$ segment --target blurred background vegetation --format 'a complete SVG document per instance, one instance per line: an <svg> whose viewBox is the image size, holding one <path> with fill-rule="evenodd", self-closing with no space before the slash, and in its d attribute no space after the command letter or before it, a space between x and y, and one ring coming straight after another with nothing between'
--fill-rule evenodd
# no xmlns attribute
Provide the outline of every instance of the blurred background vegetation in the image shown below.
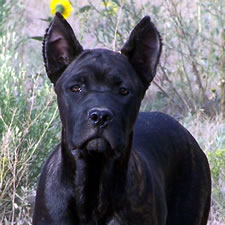
<svg viewBox="0 0 225 225"><path fill-rule="evenodd" d="M136 23L145 15L150 15L162 36L164 45L163 52L157 75L147 93L142 105L142 110L147 111L157 110L168 113L180 121L195 137L208 157L212 173L213 189L210 218L208 224L213 225L225 225L225 219L225 0L208 0L204 1L196 0L159 0L155 1L135 0L101 0L89 1L71 0L74 10L69 20L75 30L77 36L85 48L106 47L118 51L128 37L129 33ZM59 141L60 135L60 123L53 89L45 74L41 53L41 42L31 38L43 35L48 23L42 19L50 19L49 2L42 0L38 3L33 0L0 0L0 160L0 224L31 224L32 209L36 187L42 165L50 152Z"/></svg>

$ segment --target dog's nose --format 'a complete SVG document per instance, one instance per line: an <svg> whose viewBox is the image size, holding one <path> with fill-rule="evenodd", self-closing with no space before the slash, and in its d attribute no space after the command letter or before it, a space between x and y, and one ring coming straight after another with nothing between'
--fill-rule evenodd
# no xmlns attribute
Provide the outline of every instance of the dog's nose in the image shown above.
<svg viewBox="0 0 225 225"><path fill-rule="evenodd" d="M111 120L112 120L113 116L111 111L107 109L100 109L94 108L96 109L91 109L88 113L88 118L89 120L92 124L93 125L97 127L102 127L100 128L107 126Z"/></svg>

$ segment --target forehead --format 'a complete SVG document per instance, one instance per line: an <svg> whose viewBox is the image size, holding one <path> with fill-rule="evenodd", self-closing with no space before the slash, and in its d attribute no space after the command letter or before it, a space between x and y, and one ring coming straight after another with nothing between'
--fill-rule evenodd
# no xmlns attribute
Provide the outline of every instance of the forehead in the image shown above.
<svg viewBox="0 0 225 225"><path fill-rule="evenodd" d="M124 76L124 78L129 79L129 77L132 77L132 79L135 79L135 72L128 60L127 57L117 52L115 52L105 49L96 49L92 50L87 50L83 51L81 55L70 64L64 73L64 78L68 78L72 76L84 74L88 74L89 76L93 75L97 78L103 78L107 73L107 76L114 76L114 78L116 74L121 77L122 80Z"/></svg>

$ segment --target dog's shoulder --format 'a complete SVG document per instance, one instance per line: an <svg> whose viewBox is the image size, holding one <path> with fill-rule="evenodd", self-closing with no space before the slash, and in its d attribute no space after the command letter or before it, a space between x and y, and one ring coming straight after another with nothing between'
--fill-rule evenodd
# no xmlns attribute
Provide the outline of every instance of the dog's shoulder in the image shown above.
<svg viewBox="0 0 225 225"><path fill-rule="evenodd" d="M162 136L167 136L174 135L178 136L185 135L189 135L187 130L176 120L170 116L164 113L158 112L140 112L137 119L135 127L135 131L136 135L147 133L149 133Z"/></svg>
<svg viewBox="0 0 225 225"><path fill-rule="evenodd" d="M179 122L170 116L166 114L159 112L140 112L137 119L135 127L134 136L134 145L136 149L141 149L141 152L145 152L150 150L157 152L157 154L161 153L165 153L166 157L173 152L175 154L183 152L182 155L185 151L187 154L191 150L197 150L198 152L202 152L198 144L194 138L187 129L182 126Z"/></svg>
<svg viewBox="0 0 225 225"><path fill-rule="evenodd" d="M57 162L59 164L61 161L61 146L59 143L55 148L50 154L48 157L48 158L45 163L42 170L43 171L42 176L50 175L51 174L56 172L56 168L60 165L57 166Z"/></svg>

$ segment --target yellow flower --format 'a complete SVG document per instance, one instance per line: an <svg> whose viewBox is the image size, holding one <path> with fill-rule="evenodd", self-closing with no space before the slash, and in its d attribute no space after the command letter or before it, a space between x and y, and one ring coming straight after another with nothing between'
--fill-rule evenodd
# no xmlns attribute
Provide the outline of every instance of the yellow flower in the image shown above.
<svg viewBox="0 0 225 225"><path fill-rule="evenodd" d="M51 0L50 5L50 9L52 14L55 15L56 12L60 12L66 20L66 18L68 18L73 10L72 6L69 0Z"/></svg>
<svg viewBox="0 0 225 225"><path fill-rule="evenodd" d="M107 8L111 6L111 2L109 1L107 1L103 0L101 3L103 6Z"/></svg>
<svg viewBox="0 0 225 225"><path fill-rule="evenodd" d="M112 7L113 14L116 14L117 10L117 5L114 3Z"/></svg>
<svg viewBox="0 0 225 225"><path fill-rule="evenodd" d="M111 15L115 15L117 12L117 4L108 0L102 0L101 5L102 3L102 7L103 6L109 11L107 13Z"/></svg>
<svg viewBox="0 0 225 225"><path fill-rule="evenodd" d="M216 92L216 88L212 88L211 90L214 94Z"/></svg>

